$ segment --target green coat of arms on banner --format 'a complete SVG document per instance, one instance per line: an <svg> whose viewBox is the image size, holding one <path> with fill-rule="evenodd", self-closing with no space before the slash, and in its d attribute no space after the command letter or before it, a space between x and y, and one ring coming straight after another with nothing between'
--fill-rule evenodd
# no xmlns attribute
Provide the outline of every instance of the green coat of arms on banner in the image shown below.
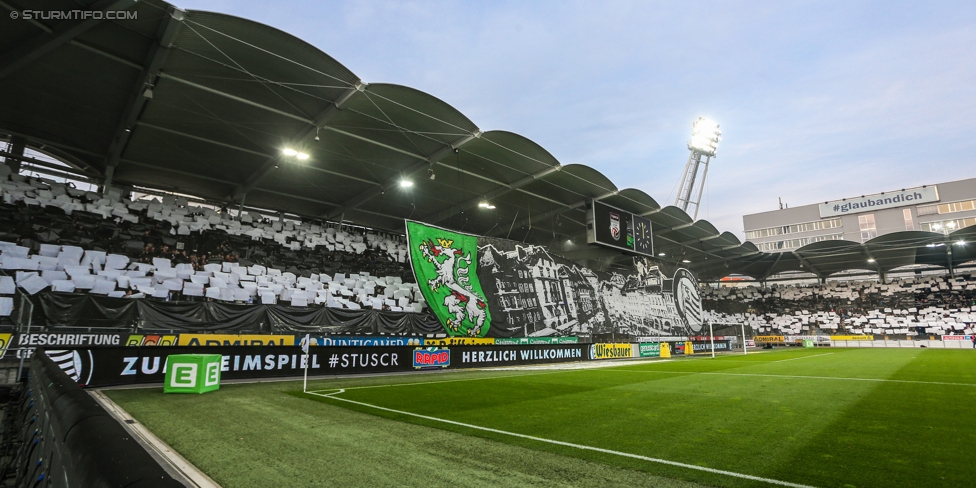
<svg viewBox="0 0 976 488"><path fill-rule="evenodd" d="M478 237L459 233L407 220L406 225L410 260L421 292L434 313L444 326L447 333L452 336L484 337L489 331L491 319L485 295L477 275L478 253Z"/></svg>

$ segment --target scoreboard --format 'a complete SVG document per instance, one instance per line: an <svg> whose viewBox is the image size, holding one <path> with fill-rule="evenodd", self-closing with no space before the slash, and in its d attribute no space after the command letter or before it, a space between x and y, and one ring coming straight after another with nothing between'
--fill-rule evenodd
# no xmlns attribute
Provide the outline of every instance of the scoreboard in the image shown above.
<svg viewBox="0 0 976 488"><path fill-rule="evenodd" d="M649 219L621 210L593 199L590 204L587 221L587 242L601 245L648 256L653 256L653 244L651 223Z"/></svg>

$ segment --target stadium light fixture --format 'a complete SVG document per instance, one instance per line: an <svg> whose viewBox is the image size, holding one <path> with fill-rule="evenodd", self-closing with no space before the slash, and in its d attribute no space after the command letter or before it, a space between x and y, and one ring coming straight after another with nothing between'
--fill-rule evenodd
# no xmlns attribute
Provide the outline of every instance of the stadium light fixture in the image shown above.
<svg viewBox="0 0 976 488"><path fill-rule="evenodd" d="M955 244L959 246L964 246L966 243L966 241L962 240L960 240L955 243Z"/></svg>
<svg viewBox="0 0 976 488"><path fill-rule="evenodd" d="M866 261L870 263L874 263L877 261L873 258L870 258Z"/></svg>
<svg viewBox="0 0 976 488"><path fill-rule="evenodd" d="M688 149L701 153L705 155L714 157L717 151L718 144L721 139L721 132L719 124L707 118L701 117L693 123L692 136L688 143Z"/></svg>
<svg viewBox="0 0 976 488"><path fill-rule="evenodd" d="M666 253L660 252L662 253L658 253L659 258L660 257L662 257L666 256Z"/></svg>
<svg viewBox="0 0 976 488"><path fill-rule="evenodd" d="M684 260L683 258L682 263L689 263L692 261L685 259Z"/></svg>
<svg viewBox="0 0 976 488"><path fill-rule="evenodd" d="M495 209L496 207L488 202L486 201L482 201L477 205L481 208L488 209Z"/></svg>
<svg viewBox="0 0 976 488"><path fill-rule="evenodd" d="M408 188L413 186L413 182L411 180L403 179L400 182L400 186L403 188Z"/></svg>
<svg viewBox="0 0 976 488"><path fill-rule="evenodd" d="M296 154L297 159L302 160L307 160L309 157L308 153L300 152Z"/></svg>
<svg viewBox="0 0 976 488"><path fill-rule="evenodd" d="M295 156L299 153L297 151L291 148L286 148L282 150L282 153L286 156Z"/></svg>

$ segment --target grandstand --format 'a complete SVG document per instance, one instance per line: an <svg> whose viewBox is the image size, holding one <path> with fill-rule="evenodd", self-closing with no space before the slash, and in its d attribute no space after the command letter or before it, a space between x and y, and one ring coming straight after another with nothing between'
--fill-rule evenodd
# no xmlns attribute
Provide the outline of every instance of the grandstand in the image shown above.
<svg viewBox="0 0 976 488"><path fill-rule="evenodd" d="M971 335L976 325L976 279L970 274L953 278L945 276L898 280L883 285L875 281L832 281L824 285L755 287L706 288L702 296L707 320L717 324L748 324L755 332L764 335L871 334L904 340L916 336Z"/></svg>
<svg viewBox="0 0 976 488"><path fill-rule="evenodd" d="M7 234L16 242L3 242L0 269L21 271L16 283L32 295L46 288L63 292L88 289L93 295L166 298L203 297L229 301L276 303L279 298L296 306L312 303L359 310L364 305L377 309L417 312L422 308L416 297L416 284L404 283L406 248L402 236L353 232L317 224L289 221L255 221L248 212L235 219L206 207L188 206L186 198L170 198L135 201L104 196L17 175L11 182L0 185L5 201L3 227L21 231Z"/></svg>
<svg viewBox="0 0 976 488"><path fill-rule="evenodd" d="M3 486L214 486L559 484L622 483L653 486L875 485L893 468L908 487L937 474L955 483L973 472L934 464L971 445L970 438L952 437L951 425L928 426L896 415L888 442L879 448L857 416L889 403L914 412L906 387L926 390L935 419L967 418L974 357L958 350L976 330L976 225L949 232L904 231L862 240L824 239L781 252L777 245L756 246L634 188L621 188L590 166L563 163L536 142L506 130L484 130L442 99L406 86L366 82L331 56L289 34L252 20L177 7L161 0L80 1L88 12L125 12L117 18L23 19L0 29L0 298L0 456ZM164 395L184 354L226 386L199 396ZM889 466L857 454L879 450L904 459L921 437L929 440L922 467ZM797 438L821 452L837 452L833 438L859 429L840 455L858 474L793 448ZM605 229L620 245L595 240L598 205L614 217ZM818 347L754 354L749 341ZM889 341L909 351L868 351L851 348L888 346ZM640 247L634 242L636 222L649 222ZM69 11L80 3L52 0L49 8ZM439 478L420 472L436 465Z"/></svg>

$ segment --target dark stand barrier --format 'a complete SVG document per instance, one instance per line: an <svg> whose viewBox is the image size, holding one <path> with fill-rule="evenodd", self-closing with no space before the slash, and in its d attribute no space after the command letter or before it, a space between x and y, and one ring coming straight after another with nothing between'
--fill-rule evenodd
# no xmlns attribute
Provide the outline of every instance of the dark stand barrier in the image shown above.
<svg viewBox="0 0 976 488"><path fill-rule="evenodd" d="M11 465L17 467L16 486L81 487L175 488L184 486L174 479L130 436L125 429L67 374L45 354L35 354L31 360L26 391L22 398L20 439L22 443Z"/></svg>
<svg viewBox="0 0 976 488"><path fill-rule="evenodd" d="M39 323L43 322L49 327L121 329L177 330L199 332L247 332L254 333L287 332L374 334L417 334L440 333L444 330L437 318L428 313L415 313L384 311L367 309L355 310L320 307L293 307L282 305L241 304L205 301L180 301L170 302L147 299L112 298L84 293L57 293L45 291L36 296Z"/></svg>
<svg viewBox="0 0 976 488"><path fill-rule="evenodd" d="M300 377L304 374L302 348L294 346L259 346L163 347L151 346L147 347L104 347L58 350L56 355L68 358L61 365L80 384L91 387L144 383L160 383L164 381L167 356L175 354L218 354L223 357L221 380L240 380L279 377ZM568 344L564 345L527 345L426 347L376 346L370 347L322 346L310 348L308 373L312 376L414 371L423 370L551 363L589 360L589 344ZM447 354L431 356L434 352Z"/></svg>

